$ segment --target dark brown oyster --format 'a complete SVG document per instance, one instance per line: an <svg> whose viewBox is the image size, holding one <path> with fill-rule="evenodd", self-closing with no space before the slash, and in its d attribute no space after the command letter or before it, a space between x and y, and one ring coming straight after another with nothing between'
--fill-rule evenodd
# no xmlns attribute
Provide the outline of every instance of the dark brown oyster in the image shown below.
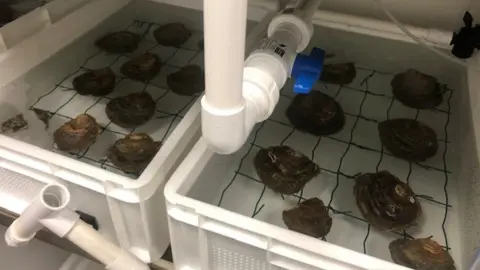
<svg viewBox="0 0 480 270"><path fill-rule="evenodd" d="M368 173L362 174L356 177L356 182L354 188L354 193L356 201L361 213L368 222L377 228L388 231L400 231L411 226L416 225L416 220L421 214L421 207L412 189L405 183L400 181L398 178L386 171L381 171L377 173Z"/></svg>
<svg viewBox="0 0 480 270"><path fill-rule="evenodd" d="M96 46L109 53L119 54L132 52L136 50L141 39L140 35L127 31L120 31L118 32L110 33L96 41Z"/></svg>
<svg viewBox="0 0 480 270"><path fill-rule="evenodd" d="M112 92L115 86L115 75L111 69L107 67L108 68L97 69L86 72L76 77L73 81L73 86L77 92L81 95L85 95L100 96L106 95Z"/></svg>
<svg viewBox="0 0 480 270"><path fill-rule="evenodd" d="M412 240L408 239L398 239L393 241L389 244L389 248L392 259L395 263L417 270L456 270L455 264L453 259L448 252L443 249L436 241L427 238L425 239L416 239Z"/></svg>
<svg viewBox="0 0 480 270"><path fill-rule="evenodd" d="M379 123L378 128L380 140L387 150L391 152L395 156L414 162L424 161L432 157L437 153L438 147L437 135L434 130L419 121L408 119L393 119Z"/></svg>
<svg viewBox="0 0 480 270"><path fill-rule="evenodd" d="M4 3L0 3L0 27L14 20L15 20L15 12L9 4Z"/></svg>
<svg viewBox="0 0 480 270"><path fill-rule="evenodd" d="M443 88L434 77L427 75L413 69L408 69L408 70L395 76L391 82L393 94L400 102L409 107L420 109L431 109L436 107L442 103L443 97Z"/></svg>
<svg viewBox="0 0 480 270"><path fill-rule="evenodd" d="M142 92L140 93L135 93L129 94L125 96L114 98L109 101L106 106L106 113L109 119L114 123L122 127L127 128L133 128L142 125L146 123L150 120L154 113L156 108L156 104L152 97L146 92Z"/></svg>
<svg viewBox="0 0 480 270"><path fill-rule="evenodd" d="M205 87L205 82L204 73L202 69L196 65L187 65L180 70L167 76L167 83L170 89L174 92L180 95L186 95L190 96L197 93L204 91Z"/></svg>
<svg viewBox="0 0 480 270"><path fill-rule="evenodd" d="M125 172L130 173L136 173L140 175L156 154L161 146L161 142L155 142L149 135L142 133L133 133L122 139L117 140L113 146L109 150L108 159L116 166Z"/></svg>
<svg viewBox="0 0 480 270"><path fill-rule="evenodd" d="M138 56L128 61L122 65L121 69L121 73L130 78L135 80L142 81L149 81L155 77L159 73L161 66L160 58L156 55L152 53L145 53Z"/></svg>
<svg viewBox="0 0 480 270"><path fill-rule="evenodd" d="M79 114L76 118L69 121L56 130L53 135L54 139L58 149L64 151L70 151L81 150L86 148L91 145L100 134L101 132L101 127L97 123L95 118L87 114Z"/></svg>
<svg viewBox="0 0 480 270"><path fill-rule="evenodd" d="M24 129L28 128L28 123L24 118L23 114L19 114L14 117L13 117L2 123L1 128L1 130L2 134L13 133L17 132Z"/></svg>
<svg viewBox="0 0 480 270"><path fill-rule="evenodd" d="M259 150L254 160L254 166L261 181L269 188L276 192L283 194L293 194L298 192L313 178L319 174L320 170L319 166L312 161L302 153L288 146L275 146Z"/></svg>
<svg viewBox="0 0 480 270"><path fill-rule="evenodd" d="M203 39L199 40L197 45L199 49L199 50L203 51L204 49L204 39L202 38Z"/></svg>
<svg viewBox="0 0 480 270"><path fill-rule="evenodd" d="M282 215L285 225L291 230L298 232L317 238L326 236L330 231L332 224L332 218L329 216L328 211L323 202L318 198L311 198L300 203L297 207L283 211Z"/></svg>
<svg viewBox="0 0 480 270"><path fill-rule="evenodd" d="M51 118L53 115L53 113L43 110L34 108L33 110L39 120L40 120L44 123L46 128L50 127L49 126L49 122Z"/></svg>
<svg viewBox="0 0 480 270"><path fill-rule="evenodd" d="M178 23L170 23L165 25L161 26L153 32L153 35L156 40L158 44L166 46L179 47L183 44L189 39L192 34L192 32L186 28L184 24Z"/></svg>
<svg viewBox="0 0 480 270"><path fill-rule="evenodd" d="M341 130L345 123L345 116L342 108L333 98L318 91L312 91L308 94L296 95L286 111L286 115L292 125L299 130L319 136L332 134Z"/></svg>
<svg viewBox="0 0 480 270"><path fill-rule="evenodd" d="M356 69L354 63L341 63L339 64L335 64L325 65L322 71L321 75L320 80L325 83L332 84L346 85L352 83L356 76Z"/></svg>

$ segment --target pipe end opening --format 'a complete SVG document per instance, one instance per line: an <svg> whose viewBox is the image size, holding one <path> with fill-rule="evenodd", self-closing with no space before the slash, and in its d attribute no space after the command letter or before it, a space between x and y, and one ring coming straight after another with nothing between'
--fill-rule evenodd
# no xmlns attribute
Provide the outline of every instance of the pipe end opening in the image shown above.
<svg viewBox="0 0 480 270"><path fill-rule="evenodd" d="M67 188L61 185L58 185L54 184L52 185L48 185L42 190L41 195L42 201L44 205L52 210L58 210L63 208L69 203L70 199L70 194Z"/></svg>

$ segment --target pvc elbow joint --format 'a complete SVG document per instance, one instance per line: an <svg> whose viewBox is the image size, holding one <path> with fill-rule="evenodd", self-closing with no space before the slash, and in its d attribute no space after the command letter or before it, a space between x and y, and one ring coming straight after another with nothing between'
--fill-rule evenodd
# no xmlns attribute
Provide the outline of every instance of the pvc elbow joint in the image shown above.
<svg viewBox="0 0 480 270"><path fill-rule="evenodd" d="M205 95L201 100L202 110L201 117L203 137L210 149L219 154L230 154L235 152L241 148L245 141L245 132L244 127L245 119L245 103L236 108L228 109L219 109L210 105Z"/></svg>
<svg viewBox="0 0 480 270"><path fill-rule="evenodd" d="M245 143L252 130L256 123L266 120L272 113L279 99L279 89L277 81L279 79L281 86L285 82L287 73L284 69L283 64L279 66L277 62L272 56L261 54L253 54L247 59L243 74L242 94L245 102L240 107L229 109L218 109L211 107L205 95L201 100L202 110L202 132L205 140L210 149L219 154L231 154L239 150ZM281 78L277 78L271 74L272 72Z"/></svg>

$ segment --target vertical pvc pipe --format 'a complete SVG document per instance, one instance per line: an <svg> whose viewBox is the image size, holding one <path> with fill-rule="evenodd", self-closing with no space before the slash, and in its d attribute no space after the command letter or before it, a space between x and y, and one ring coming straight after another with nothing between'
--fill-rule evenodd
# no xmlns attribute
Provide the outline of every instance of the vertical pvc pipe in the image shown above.
<svg viewBox="0 0 480 270"><path fill-rule="evenodd" d="M205 62L206 85L205 96L206 100L211 107L218 109L235 109L245 105L242 93L243 70L245 57L245 42L248 0L204 0L204 7Z"/></svg>

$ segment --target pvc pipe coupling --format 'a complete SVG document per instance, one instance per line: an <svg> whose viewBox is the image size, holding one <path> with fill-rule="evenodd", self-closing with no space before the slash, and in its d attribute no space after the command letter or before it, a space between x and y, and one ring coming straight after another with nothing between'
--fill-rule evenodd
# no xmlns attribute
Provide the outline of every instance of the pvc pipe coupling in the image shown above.
<svg viewBox="0 0 480 270"><path fill-rule="evenodd" d="M70 194L68 190L65 186L56 184L51 184L43 187L39 194L34 200L16 220L9 226L5 234L6 243L10 246L15 247L25 244L35 237L36 233L44 227L43 221L54 233L62 237L72 228L76 220L79 218L77 214L73 212L61 212L67 206L70 201ZM52 219L58 220L52 223Z"/></svg>

